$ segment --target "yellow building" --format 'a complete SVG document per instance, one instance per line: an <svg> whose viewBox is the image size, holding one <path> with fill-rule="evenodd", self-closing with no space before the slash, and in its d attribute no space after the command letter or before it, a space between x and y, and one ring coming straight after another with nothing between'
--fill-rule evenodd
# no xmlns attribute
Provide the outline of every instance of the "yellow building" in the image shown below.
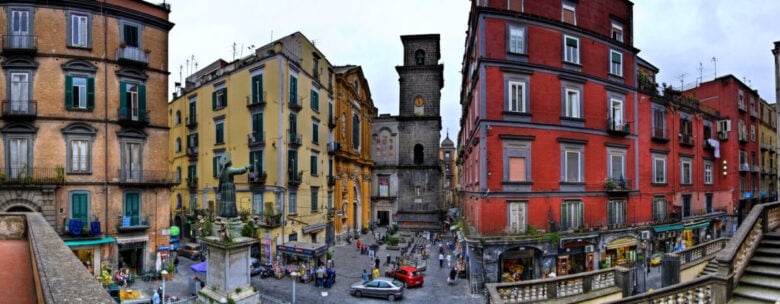
<svg viewBox="0 0 780 304"><path fill-rule="evenodd" d="M0 159L0 212L19 211L40 212L87 268L99 273L100 265L127 268L136 273L154 268L156 251L169 243L169 237L161 233L170 226L168 203L170 187L174 184L174 177L168 169L168 134L166 109L168 92L168 35L173 26L168 20L169 6L134 0L116 0L109 3L102 1L5 1L0 8L2 47L0 82L2 105Z"/></svg>
<svg viewBox="0 0 780 304"><path fill-rule="evenodd" d="M371 225L371 184L370 177L374 163L371 157L371 119L377 115L377 110L374 106L368 83L360 66L348 65L335 67L335 97L336 95L332 136L329 140L329 152L335 154L334 165L330 181L334 186L335 215L333 219L336 235L339 240L343 240L351 232L358 232L362 229L369 229Z"/></svg>
<svg viewBox="0 0 780 304"><path fill-rule="evenodd" d="M235 177L237 206L239 211L261 216L263 224L258 236L261 240L261 250L264 263L276 258L276 246L291 242L326 244L333 238L326 236L329 191L328 178L330 157L327 151L329 110L333 102L333 70L325 56L299 31L257 49L254 54L229 63L219 60L187 77L185 85L170 104L170 113L172 169L183 176L182 182L174 188L171 204L175 216L174 221L183 227L183 238L189 238L191 229L187 222L194 210L209 208L212 213L218 208L216 166L216 159L227 153L232 155L233 168L251 165L250 172Z"/></svg>
<svg viewBox="0 0 780 304"><path fill-rule="evenodd" d="M769 104L764 100L760 98L760 121L759 125L760 139L760 151L761 171L760 186L761 202L771 202L777 200L777 169L778 171L776 150L777 146L777 111L774 104Z"/></svg>

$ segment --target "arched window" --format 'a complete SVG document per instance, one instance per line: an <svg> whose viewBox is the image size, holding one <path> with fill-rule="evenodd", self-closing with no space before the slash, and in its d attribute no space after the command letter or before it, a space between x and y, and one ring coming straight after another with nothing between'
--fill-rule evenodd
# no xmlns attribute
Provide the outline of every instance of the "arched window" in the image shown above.
<svg viewBox="0 0 780 304"><path fill-rule="evenodd" d="M175 141L175 152L177 153L181 152L182 148L182 143L181 138L177 137Z"/></svg>
<svg viewBox="0 0 780 304"><path fill-rule="evenodd" d="M182 198L181 194L177 194L176 199L176 209L182 209Z"/></svg>
<svg viewBox="0 0 780 304"><path fill-rule="evenodd" d="M176 183L181 183L182 170L181 167L177 167L176 170L175 175L175 179Z"/></svg>
<svg viewBox="0 0 780 304"><path fill-rule="evenodd" d="M414 164L423 164L424 160L424 149L422 145L420 144L416 144L414 148Z"/></svg>
<svg viewBox="0 0 780 304"><path fill-rule="evenodd" d="M415 59L416 65L424 65L425 63L425 51L421 49L418 49L415 53Z"/></svg>
<svg viewBox="0 0 780 304"><path fill-rule="evenodd" d="M177 110L175 114L174 121L176 126L177 125L181 124L181 111L179 110Z"/></svg>

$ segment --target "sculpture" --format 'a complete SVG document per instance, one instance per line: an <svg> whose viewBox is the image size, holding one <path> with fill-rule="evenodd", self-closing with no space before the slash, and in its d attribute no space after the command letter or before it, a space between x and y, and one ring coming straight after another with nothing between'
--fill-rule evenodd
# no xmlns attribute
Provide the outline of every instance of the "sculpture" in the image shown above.
<svg viewBox="0 0 780 304"><path fill-rule="evenodd" d="M234 180L233 176L247 172L251 165L239 168L231 167L232 163L231 156L229 153L225 153L218 161L218 175L219 179L218 192L220 194L221 200L218 212L218 216L228 218L233 218L238 217L238 213L236 205L236 193Z"/></svg>

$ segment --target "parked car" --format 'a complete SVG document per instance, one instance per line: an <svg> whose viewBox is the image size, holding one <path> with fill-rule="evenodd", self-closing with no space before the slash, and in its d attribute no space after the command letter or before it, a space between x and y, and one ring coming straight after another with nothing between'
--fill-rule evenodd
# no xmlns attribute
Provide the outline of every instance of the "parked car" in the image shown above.
<svg viewBox="0 0 780 304"><path fill-rule="evenodd" d="M391 301L402 298L404 289L403 284L400 282L391 278L381 277L365 282L360 281L352 284L349 291L351 295L358 297L366 296L368 297L385 298Z"/></svg>
<svg viewBox="0 0 780 304"><path fill-rule="evenodd" d="M178 251L178 256L185 257L191 260L196 260L205 261L205 256L204 256L202 248L200 244L192 243L187 243L180 247Z"/></svg>
<svg viewBox="0 0 780 304"><path fill-rule="evenodd" d="M410 266L402 266L395 269L391 269L386 272L387 276L395 279L403 283L405 288L414 287L423 287L424 279L422 274L417 268Z"/></svg>
<svg viewBox="0 0 780 304"><path fill-rule="evenodd" d="M273 276L273 271L271 265L261 265L258 259L254 258L250 258L250 264L249 262L250 271L250 275L253 276L260 275L261 278L264 278L268 277Z"/></svg>

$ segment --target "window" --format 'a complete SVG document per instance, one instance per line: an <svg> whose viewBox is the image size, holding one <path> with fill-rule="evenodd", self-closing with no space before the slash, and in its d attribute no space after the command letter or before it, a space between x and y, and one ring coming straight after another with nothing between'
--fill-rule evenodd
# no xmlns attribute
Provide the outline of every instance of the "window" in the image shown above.
<svg viewBox="0 0 780 304"><path fill-rule="evenodd" d="M197 165L195 164L189 164L187 170L188 170L187 175L188 182L189 184L197 186L196 182L197 174Z"/></svg>
<svg viewBox="0 0 780 304"><path fill-rule="evenodd" d="M175 176L175 182L177 183L181 183L181 179L182 173L181 167L176 167ZM177 209L179 209L181 208L180 199L180 195L179 198L179 203Z"/></svg>
<svg viewBox="0 0 780 304"><path fill-rule="evenodd" d="M138 83L124 82L120 82L120 109L119 113L120 119L136 121L148 121L146 106L146 90L145 85Z"/></svg>
<svg viewBox="0 0 780 304"><path fill-rule="evenodd" d="M660 105L652 104L652 138L666 139L665 130L665 107Z"/></svg>
<svg viewBox="0 0 780 304"><path fill-rule="evenodd" d="M614 181L622 180L626 176L625 171L625 167L626 151L621 149L608 149L608 178Z"/></svg>
<svg viewBox="0 0 780 304"><path fill-rule="evenodd" d="M525 45L526 37L526 29L527 28L515 25L510 25L508 30L509 34L508 41L508 52L515 54L526 54Z"/></svg>
<svg viewBox="0 0 780 304"><path fill-rule="evenodd" d="M263 214L264 210L264 198L263 193L253 193L252 196L252 214Z"/></svg>
<svg viewBox="0 0 780 304"><path fill-rule="evenodd" d="M188 110L189 116L186 123L188 125L193 125L197 123L197 100L196 96L193 96L189 98L189 108Z"/></svg>
<svg viewBox="0 0 780 304"><path fill-rule="evenodd" d="M622 78L623 68L623 54L619 52L610 50L610 74L617 76L621 76Z"/></svg>
<svg viewBox="0 0 780 304"><path fill-rule="evenodd" d="M358 114L353 114L352 121L352 140L353 148L355 151L359 151L361 142L360 140L361 128L361 122L359 117Z"/></svg>
<svg viewBox="0 0 780 304"><path fill-rule="evenodd" d="M252 103L260 103L265 102L265 92L263 86L263 73L252 76L251 79L252 99Z"/></svg>
<svg viewBox="0 0 780 304"><path fill-rule="evenodd" d="M262 112L258 113L252 113L252 134L251 139L253 143L264 142L263 119L263 113Z"/></svg>
<svg viewBox="0 0 780 304"><path fill-rule="evenodd" d="M288 241L291 242L298 241L298 233L296 232L294 232L288 235Z"/></svg>
<svg viewBox="0 0 780 304"><path fill-rule="evenodd" d="M8 47L19 49L31 49L36 48L34 32L32 28L34 11L33 9L10 9L7 17L9 21L8 26L10 30L8 32L9 36L4 42Z"/></svg>
<svg viewBox="0 0 780 304"><path fill-rule="evenodd" d="M421 49L419 49L415 51L415 61L416 65L424 65L425 63L425 51Z"/></svg>
<svg viewBox="0 0 780 304"><path fill-rule="evenodd" d="M561 228L565 230L569 229L582 227L583 223L584 214L583 205L581 201L564 201L561 205Z"/></svg>
<svg viewBox="0 0 780 304"><path fill-rule="evenodd" d="M10 171L7 171L11 178L21 178L31 173L32 168L31 161L32 156L31 151L31 137L11 137L6 140L7 148L6 157L8 157L8 163Z"/></svg>
<svg viewBox="0 0 780 304"><path fill-rule="evenodd" d="M319 56L315 54L313 54L312 71L313 79L314 77L315 81L319 81Z"/></svg>
<svg viewBox="0 0 780 304"><path fill-rule="evenodd" d="M526 166L527 162L526 157L509 157L509 181L513 181L524 182L527 180L527 173Z"/></svg>
<svg viewBox="0 0 780 304"><path fill-rule="evenodd" d="M626 210L627 204L625 200L608 200L608 225L622 225L626 224Z"/></svg>
<svg viewBox="0 0 780 304"><path fill-rule="evenodd" d="M311 175L315 176L319 175L318 172L318 155L316 152L312 152L310 159L310 171Z"/></svg>
<svg viewBox="0 0 780 304"><path fill-rule="evenodd" d="M749 166L747 158L747 153L744 151L740 150L739 154L740 160L740 171L742 171L749 170Z"/></svg>
<svg viewBox="0 0 780 304"><path fill-rule="evenodd" d="M582 118L580 94L578 90L565 89L565 101L564 116L571 118Z"/></svg>
<svg viewBox="0 0 780 304"><path fill-rule="evenodd" d="M262 176L264 164L263 161L263 152L262 150L258 150L256 151L250 151L249 153L251 169L250 171L257 174L256 175L257 177Z"/></svg>
<svg viewBox="0 0 780 304"><path fill-rule="evenodd" d="M388 175L380 175L378 176L379 188L379 196L382 197L387 197L389 194L389 190L390 176Z"/></svg>
<svg viewBox="0 0 780 304"><path fill-rule="evenodd" d="M312 143L315 144L319 144L319 127L318 122L314 121L312 124Z"/></svg>
<svg viewBox="0 0 780 304"><path fill-rule="evenodd" d="M564 35L564 61L569 63L578 64L580 63L579 56L579 39L570 36Z"/></svg>
<svg viewBox="0 0 780 304"><path fill-rule="evenodd" d="M682 209L683 217L688 217L692 216L691 195L682 195Z"/></svg>
<svg viewBox="0 0 780 304"><path fill-rule="evenodd" d="M664 184L667 182L666 177L666 159L667 159L666 155L654 154L653 157L653 183L658 184Z"/></svg>
<svg viewBox="0 0 780 304"><path fill-rule="evenodd" d="M289 93L290 100L288 101L292 104L298 104L297 92L298 88L297 83L298 78L294 75L290 75L290 78L289 83L290 81L289 88L290 92Z"/></svg>
<svg viewBox="0 0 780 304"><path fill-rule="evenodd" d="M125 142L123 146L122 157L122 170L123 172L122 177L126 180L130 180L139 181L141 177L142 169L142 165L141 156L142 158L141 143L139 142Z"/></svg>
<svg viewBox="0 0 780 304"><path fill-rule="evenodd" d="M215 144L224 144L224 121L218 121L216 122L215 123Z"/></svg>
<svg viewBox="0 0 780 304"><path fill-rule="evenodd" d="M289 150L288 153L288 172L290 176L290 179L297 180L298 178L297 173L298 175L298 155L296 150Z"/></svg>
<svg viewBox="0 0 780 304"><path fill-rule="evenodd" d="M705 211L708 213L712 213L713 211L713 194L709 193L705 194Z"/></svg>
<svg viewBox="0 0 780 304"><path fill-rule="evenodd" d="M705 120L703 123L703 137L705 144L707 144L707 140L713 138L713 131L712 122L710 121Z"/></svg>
<svg viewBox="0 0 780 304"><path fill-rule="evenodd" d="M656 221L661 221L666 219L667 217L667 203L665 198L663 197L655 197L653 200L653 206L652 204L653 211L653 220Z"/></svg>
<svg viewBox="0 0 780 304"><path fill-rule="evenodd" d="M85 227L89 227L89 213L90 209L89 204L89 192L83 191L71 191L70 194L70 218L80 220L84 228Z"/></svg>
<svg viewBox="0 0 780 304"><path fill-rule="evenodd" d="M623 27L622 23L618 21L612 20L612 26L611 33L612 39L617 40L615 41L623 42Z"/></svg>
<svg viewBox="0 0 780 304"><path fill-rule="evenodd" d="M91 154L92 142L96 133L96 129L86 124L80 123L75 123L65 127L62 131L65 137L67 144L67 157L68 161L66 167L68 173L91 173Z"/></svg>
<svg viewBox="0 0 780 304"><path fill-rule="evenodd" d="M610 109L608 126L610 130L624 131L626 129L627 125L624 120L624 116L623 101L622 99L614 98L610 98Z"/></svg>
<svg viewBox="0 0 780 304"><path fill-rule="evenodd" d="M692 159L688 158L681 157L680 164L681 162L681 182L679 182L683 185L691 185L692 183Z"/></svg>
<svg viewBox="0 0 780 304"><path fill-rule="evenodd" d="M527 202L508 202L508 228L510 233L523 233L526 231L527 219Z"/></svg>
<svg viewBox="0 0 780 304"><path fill-rule="evenodd" d="M181 112L182 111L178 110L175 112L174 119L174 124L177 126L181 124Z"/></svg>
<svg viewBox="0 0 780 304"><path fill-rule="evenodd" d="M318 195L319 187L311 187L311 213L319 212L318 211Z"/></svg>
<svg viewBox="0 0 780 304"><path fill-rule="evenodd" d="M30 88L31 82L30 80L31 76L29 72L10 72L10 98L11 107L13 112L26 111L28 103L31 98L30 94L31 92Z"/></svg>
<svg viewBox="0 0 780 304"><path fill-rule="evenodd" d="M121 36L120 38L121 42L127 46L132 47L139 48L140 46L141 29L139 25L134 24L122 21L120 23L121 33L120 31Z"/></svg>
<svg viewBox="0 0 780 304"><path fill-rule="evenodd" d="M575 4L569 1L563 1L562 6L562 19L561 19L563 22L571 24L576 25L576 8Z"/></svg>
<svg viewBox="0 0 780 304"><path fill-rule="evenodd" d="M140 208L141 204L140 199L140 193L136 192L126 192L124 195L124 210L123 214L125 218L129 218L129 226L137 226L145 223L141 219L141 212ZM124 227L124 220L123 225Z"/></svg>
<svg viewBox="0 0 780 304"><path fill-rule="evenodd" d="M527 112L526 97L526 83L522 82L510 81L508 84L509 89L508 96L508 111L517 112Z"/></svg>
<svg viewBox="0 0 780 304"><path fill-rule="evenodd" d="M579 146L565 145L562 150L562 155L561 159L562 163L562 182L571 182L578 183L584 181L582 169L583 167L583 147Z"/></svg>
<svg viewBox="0 0 780 304"><path fill-rule="evenodd" d="M750 126L750 140L754 142L756 141L756 126L752 124Z"/></svg>
<svg viewBox="0 0 780 304"><path fill-rule="evenodd" d="M288 213L291 214L297 214L297 196L295 192L290 192L289 197L288 209L289 209Z"/></svg>
<svg viewBox="0 0 780 304"><path fill-rule="evenodd" d="M187 136L187 148L190 149L192 148L192 151L188 151L187 153L197 153L198 141L198 133L192 133Z"/></svg>
<svg viewBox="0 0 780 304"><path fill-rule="evenodd" d="M91 16L87 14L77 13L70 12L69 15L69 19L67 31L67 46L72 47L87 48L91 47Z"/></svg>
<svg viewBox="0 0 780 304"><path fill-rule="evenodd" d="M414 153L413 157L414 163L415 164L419 165L424 163L424 147L420 144L416 144L414 147Z"/></svg>
<svg viewBox="0 0 780 304"><path fill-rule="evenodd" d="M319 111L319 94L317 91L313 90L312 89L310 94L311 104L311 108L315 111Z"/></svg>
<svg viewBox="0 0 780 304"><path fill-rule="evenodd" d="M216 89L212 92L212 109L216 111L225 108L227 105L228 100L227 99L227 89L224 85L220 88Z"/></svg>
<svg viewBox="0 0 780 304"><path fill-rule="evenodd" d="M182 143L181 138L177 137L175 141L175 152L177 153L181 152L182 147Z"/></svg>
<svg viewBox="0 0 780 304"><path fill-rule="evenodd" d="M705 159L704 164L704 183L705 185L709 185L713 184L713 162Z"/></svg>

